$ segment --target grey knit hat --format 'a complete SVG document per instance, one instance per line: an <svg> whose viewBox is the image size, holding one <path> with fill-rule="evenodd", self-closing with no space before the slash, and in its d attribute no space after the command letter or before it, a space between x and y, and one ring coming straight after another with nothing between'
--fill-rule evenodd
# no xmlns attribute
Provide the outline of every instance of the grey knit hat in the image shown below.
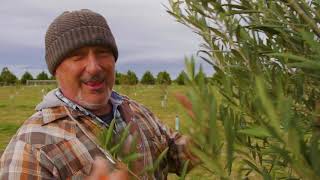
<svg viewBox="0 0 320 180"><path fill-rule="evenodd" d="M62 61L68 54L77 49L85 46L92 45L100 45L109 48L112 52L116 61L118 57L118 52L115 40L111 31L104 17L101 15L90 10L85 9L83 10L73 11L71 12L67 11L63 13L54 20L49 26L45 36L45 57L48 68L51 74L54 75L56 69Z"/></svg>

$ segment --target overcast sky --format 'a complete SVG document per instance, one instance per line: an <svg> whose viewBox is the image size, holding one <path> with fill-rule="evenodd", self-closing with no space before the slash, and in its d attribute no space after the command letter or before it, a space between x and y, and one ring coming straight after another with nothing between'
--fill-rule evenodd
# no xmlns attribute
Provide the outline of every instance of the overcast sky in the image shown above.
<svg viewBox="0 0 320 180"><path fill-rule="evenodd" d="M151 70L154 75L160 71L167 70L174 78L184 67L184 57L194 55L199 47L200 43L200 38L188 28L176 22L167 12L163 4L168 4L166 0L65 0L61 1L53 0L26 0L22 1L14 0L1 0L0 13L0 68L6 66L18 76L27 70L35 74L47 69L44 57L44 37L47 28L54 18L66 10L90 9L99 13L106 17L108 23L115 37L119 51L119 57L116 67L118 71L125 72L130 69L134 71L140 76L147 70ZM210 68L205 68L207 73L212 73Z"/></svg>

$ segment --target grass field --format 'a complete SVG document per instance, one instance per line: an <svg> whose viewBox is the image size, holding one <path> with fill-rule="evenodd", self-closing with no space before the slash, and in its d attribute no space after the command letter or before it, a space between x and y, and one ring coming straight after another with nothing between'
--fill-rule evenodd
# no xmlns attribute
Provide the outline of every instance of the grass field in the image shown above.
<svg viewBox="0 0 320 180"><path fill-rule="evenodd" d="M31 115L35 112L34 108L41 100L44 94L56 87L54 86L19 86L13 87L0 87L0 118L1 116L0 125L0 153L3 151L13 135L23 122ZM145 105L161 119L161 121L170 127L174 128L176 114L179 116L182 122L185 117L184 111L177 102L174 97L173 94L177 92L183 92L187 89L183 86L176 86L174 85L166 87L156 86L146 86L139 85L135 86L116 86L115 90L130 97L140 103ZM204 176L203 171L199 168L192 171L188 179L210 179ZM167 91L167 100L164 107L161 106L161 101ZM169 179L177 179L176 175L170 175ZM180 125L183 126L183 123Z"/></svg>

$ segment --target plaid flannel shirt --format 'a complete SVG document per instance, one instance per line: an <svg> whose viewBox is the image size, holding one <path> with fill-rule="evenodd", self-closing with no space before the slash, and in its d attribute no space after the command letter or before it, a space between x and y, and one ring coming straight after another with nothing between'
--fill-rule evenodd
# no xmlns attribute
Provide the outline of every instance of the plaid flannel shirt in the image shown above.
<svg viewBox="0 0 320 180"><path fill-rule="evenodd" d="M42 109L34 114L27 120L23 124L12 139L3 153L0 162L0 179L4 180L8 179L12 180L17 179L82 179L90 174L92 164L94 157L99 156L105 157L105 151L99 147L97 140L97 135L102 130L101 126L93 121L89 117L66 106L56 106ZM133 162L133 171L142 179L166 179L169 171L179 175L186 160L191 160L189 168L192 168L199 160L191 154L187 147L188 139L178 133L164 127L154 115L145 107L126 97L122 97L123 100L116 110L121 114L121 118L127 123L131 123L130 134L137 134L137 143L136 150L144 155ZM164 161L160 164L155 172L151 174L146 173L139 174L144 168L153 164L153 162L163 150L168 147L170 148Z"/></svg>

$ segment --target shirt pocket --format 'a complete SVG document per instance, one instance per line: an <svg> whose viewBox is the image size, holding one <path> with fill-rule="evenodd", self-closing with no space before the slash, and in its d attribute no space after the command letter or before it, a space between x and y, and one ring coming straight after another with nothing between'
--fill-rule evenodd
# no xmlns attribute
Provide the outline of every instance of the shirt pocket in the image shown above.
<svg viewBox="0 0 320 180"><path fill-rule="evenodd" d="M51 144L41 147L42 150L48 157L57 168L61 179L69 179L73 176L79 177L85 175L89 175L91 170L93 159L86 146L82 143L76 138L68 140L63 140L55 144Z"/></svg>

